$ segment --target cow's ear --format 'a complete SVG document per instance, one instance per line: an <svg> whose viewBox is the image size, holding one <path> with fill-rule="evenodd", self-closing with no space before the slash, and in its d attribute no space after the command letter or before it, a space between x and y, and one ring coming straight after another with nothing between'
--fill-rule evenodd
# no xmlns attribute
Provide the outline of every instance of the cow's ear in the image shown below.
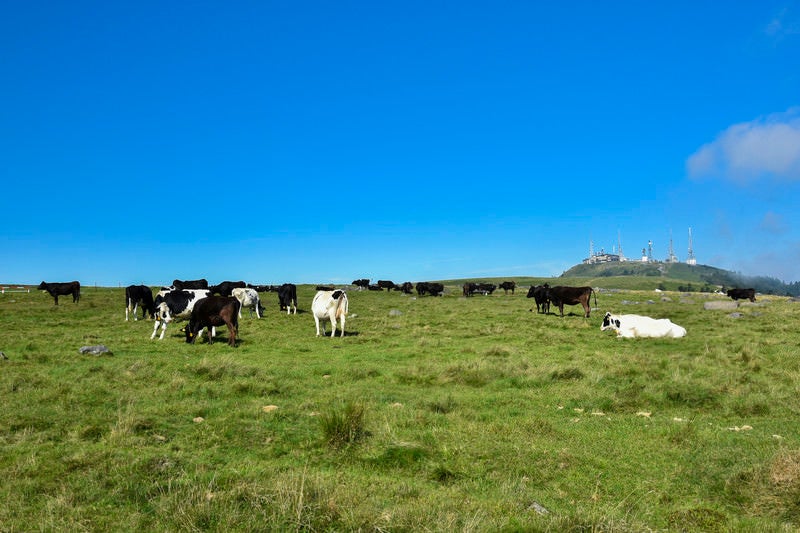
<svg viewBox="0 0 800 533"><path fill-rule="evenodd" d="M620 321L617 319L618 320L614 320L614 322L617 328L621 327L620 326Z"/></svg>

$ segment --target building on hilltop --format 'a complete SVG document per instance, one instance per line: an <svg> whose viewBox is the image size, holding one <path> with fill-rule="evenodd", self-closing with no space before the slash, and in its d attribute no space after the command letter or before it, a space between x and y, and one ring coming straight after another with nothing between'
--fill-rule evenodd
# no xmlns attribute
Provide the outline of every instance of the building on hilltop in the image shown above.
<svg viewBox="0 0 800 533"><path fill-rule="evenodd" d="M590 239L589 256L582 260L582 264L594 264L629 261L622 252L621 238L618 231L617 252L607 253L602 247L599 253L595 253L593 240ZM653 241L649 240L646 248L642 248L642 252L641 259L637 260L643 263L679 263L680 261L674 251L672 232L670 229L669 246L668 256L664 262L653 258ZM696 265L697 261L694 255L692 244L692 231L689 227L688 256L686 262L689 265Z"/></svg>

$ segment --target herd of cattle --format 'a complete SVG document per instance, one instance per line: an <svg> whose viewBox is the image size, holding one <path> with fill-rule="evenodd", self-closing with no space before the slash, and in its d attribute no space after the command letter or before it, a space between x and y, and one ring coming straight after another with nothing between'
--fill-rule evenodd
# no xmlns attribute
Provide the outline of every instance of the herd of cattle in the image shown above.
<svg viewBox="0 0 800 533"><path fill-rule="evenodd" d="M261 319L263 310L259 293L277 292L280 311L289 314L297 314L297 286L290 283L279 285L253 285L240 281L225 281L217 285L209 285L206 279L185 281L176 279L171 286L162 288L154 297L149 286L132 285L125 288L125 320L138 320L138 308L142 309L142 319L147 315L156 322L150 339L155 338L161 328L160 341L164 338L168 324L176 320L188 320L185 329L186 343L193 343L207 329L209 343L213 342L216 327L227 326L229 333L228 344L235 347L239 322L244 307ZM637 315L614 315L606 312L601 327L601 331L614 330L618 337L682 337L686 335L686 329L667 320ZM556 306L563 318L565 305L582 305L586 319L590 316L592 294L597 307L597 298L592 287L550 286L546 283L530 287L526 297L535 299L537 313L549 314L551 305ZM348 306L347 291L328 286L317 286L311 309L315 322L317 336L326 335L325 322L331 322L331 337L335 337L337 326L343 338ZM360 290L396 290L411 295L415 288L418 295L441 296L444 292L444 284L435 282L419 282L415 286L410 282L398 284L383 279L372 285L369 279L358 279L351 283ZM80 300L80 283L76 281L63 283L48 283L43 281L37 289L50 293L58 306L58 296L71 295L75 304ZM498 284L466 282L462 288L463 296L468 297L478 294L488 295L493 293L498 287L513 294L517 284L513 280ZM746 299L755 302L755 290L735 288L727 291L726 295L735 300Z"/></svg>

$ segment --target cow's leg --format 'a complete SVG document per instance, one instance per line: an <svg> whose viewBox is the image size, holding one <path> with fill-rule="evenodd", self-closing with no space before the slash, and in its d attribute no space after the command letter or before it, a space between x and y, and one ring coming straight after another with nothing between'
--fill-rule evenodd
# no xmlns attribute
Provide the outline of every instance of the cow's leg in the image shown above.
<svg viewBox="0 0 800 533"><path fill-rule="evenodd" d="M138 319L137 313L138 311L138 301L136 301L135 303L134 301L133 312L134 321L137 321Z"/></svg>
<svg viewBox="0 0 800 533"><path fill-rule="evenodd" d="M262 317L261 307L260 300L257 299L256 302L256 314L257 318L261 319Z"/></svg>
<svg viewBox="0 0 800 533"><path fill-rule="evenodd" d="M341 332L340 336L344 338L345 332L345 315L343 312L340 317L340 324Z"/></svg>
<svg viewBox="0 0 800 533"><path fill-rule="evenodd" d="M130 304L130 300L126 301L125 316L125 320L128 321L129 321L129 316Z"/></svg>
<svg viewBox="0 0 800 533"><path fill-rule="evenodd" d="M319 318L315 313L314 317L316 329L316 336L320 336L320 322ZM324 325L323 328L324 330Z"/></svg>
<svg viewBox="0 0 800 533"><path fill-rule="evenodd" d="M54 297L54 301L55 305L58 305L58 294L55 294Z"/></svg>

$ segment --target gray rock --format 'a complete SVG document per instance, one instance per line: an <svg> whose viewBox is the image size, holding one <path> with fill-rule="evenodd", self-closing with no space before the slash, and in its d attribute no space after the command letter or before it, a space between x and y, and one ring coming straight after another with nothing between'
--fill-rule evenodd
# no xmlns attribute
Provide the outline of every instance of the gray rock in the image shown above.
<svg viewBox="0 0 800 533"><path fill-rule="evenodd" d="M743 314L738 312L735 312L728 315L728 316L735 319L742 318L743 316Z"/></svg>
<svg viewBox="0 0 800 533"><path fill-rule="evenodd" d="M110 354L108 355L113 355L109 348L102 344L100 345L88 346L84 346L79 349L79 353L84 354L88 354L99 355L105 353Z"/></svg>
<svg viewBox="0 0 800 533"><path fill-rule="evenodd" d="M716 300L712 301L704 302L704 310L732 310L738 308L738 304L734 301L729 301Z"/></svg>
<svg viewBox="0 0 800 533"><path fill-rule="evenodd" d="M389 316L393 317L397 317L402 316L403 313L400 311L396 309L391 309L389 312Z"/></svg>

